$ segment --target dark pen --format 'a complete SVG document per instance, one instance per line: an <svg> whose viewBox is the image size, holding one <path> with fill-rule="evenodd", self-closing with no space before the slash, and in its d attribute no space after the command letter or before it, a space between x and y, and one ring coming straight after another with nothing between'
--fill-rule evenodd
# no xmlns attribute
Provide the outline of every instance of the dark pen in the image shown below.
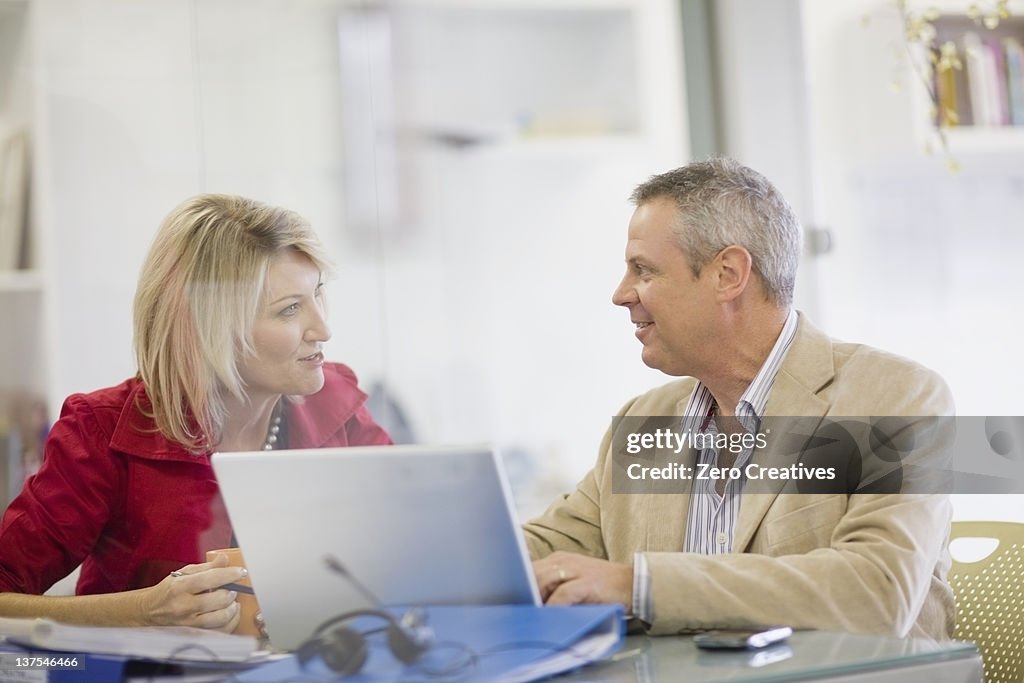
<svg viewBox="0 0 1024 683"><path fill-rule="evenodd" d="M241 593L249 594L254 596L254 591L252 587L236 583L230 583L222 585L218 588L222 589L231 590Z"/></svg>

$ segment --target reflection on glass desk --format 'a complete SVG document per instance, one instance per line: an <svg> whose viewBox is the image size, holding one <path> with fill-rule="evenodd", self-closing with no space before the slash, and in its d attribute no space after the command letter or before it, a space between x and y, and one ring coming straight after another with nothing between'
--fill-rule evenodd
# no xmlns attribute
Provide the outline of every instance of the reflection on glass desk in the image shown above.
<svg viewBox="0 0 1024 683"><path fill-rule="evenodd" d="M584 668L570 675L554 679L560 683L574 681L649 683L685 680L689 682L714 681L774 682L803 680L910 681L979 683L983 681L981 658L974 644L954 641L935 643L929 641L811 631L801 631L793 634L787 642L759 650L733 651L713 651L697 649L689 636L627 637L620 651L607 661Z"/></svg>

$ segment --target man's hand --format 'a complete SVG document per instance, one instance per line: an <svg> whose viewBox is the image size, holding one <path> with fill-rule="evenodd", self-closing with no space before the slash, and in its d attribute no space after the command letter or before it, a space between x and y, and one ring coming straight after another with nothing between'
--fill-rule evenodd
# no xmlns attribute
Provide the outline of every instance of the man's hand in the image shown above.
<svg viewBox="0 0 1024 683"><path fill-rule="evenodd" d="M632 610L633 595L633 566L589 557L577 554L559 551L533 563L534 570L542 598L547 605L559 605L593 603L618 603L623 604L628 615Z"/></svg>

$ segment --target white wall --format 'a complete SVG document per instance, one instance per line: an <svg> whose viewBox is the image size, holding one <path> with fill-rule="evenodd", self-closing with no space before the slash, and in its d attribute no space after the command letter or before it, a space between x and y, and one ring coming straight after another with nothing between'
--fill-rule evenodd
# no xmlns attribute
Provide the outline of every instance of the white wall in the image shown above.
<svg viewBox="0 0 1024 683"><path fill-rule="evenodd" d="M144 254L162 216L181 199L197 191L197 141L189 41L190 21L185 3L119 3L53 0L34 3L37 51L36 114L43 237L49 239L43 262L52 285L49 295L55 307L49 359L53 368L53 402L69 393L113 384L135 372L131 352L130 309L136 276Z"/></svg>

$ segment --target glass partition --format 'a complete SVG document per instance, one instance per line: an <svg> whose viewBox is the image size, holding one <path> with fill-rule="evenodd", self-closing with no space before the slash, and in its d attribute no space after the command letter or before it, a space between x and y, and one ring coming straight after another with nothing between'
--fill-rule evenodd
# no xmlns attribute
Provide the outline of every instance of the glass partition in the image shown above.
<svg viewBox="0 0 1024 683"><path fill-rule="evenodd" d="M587 471L612 414L626 399L660 380L642 365L627 314L609 302L620 275L631 187L649 175L686 161L686 127L677 10L672 0L519 2L442 0L371 4L339 1L155 0L144 7L112 0L5 0L0 18L24 40L17 67L33 139L32 235L38 245L31 322L40 328L18 343L30 350L53 418L66 395L114 384L135 373L131 342L131 303L139 268L162 216L186 197L204 191L235 193L295 209L311 221L338 264L328 292L332 336L328 357L351 365L397 440L424 442L494 442L503 452L522 506L533 512Z"/></svg>

